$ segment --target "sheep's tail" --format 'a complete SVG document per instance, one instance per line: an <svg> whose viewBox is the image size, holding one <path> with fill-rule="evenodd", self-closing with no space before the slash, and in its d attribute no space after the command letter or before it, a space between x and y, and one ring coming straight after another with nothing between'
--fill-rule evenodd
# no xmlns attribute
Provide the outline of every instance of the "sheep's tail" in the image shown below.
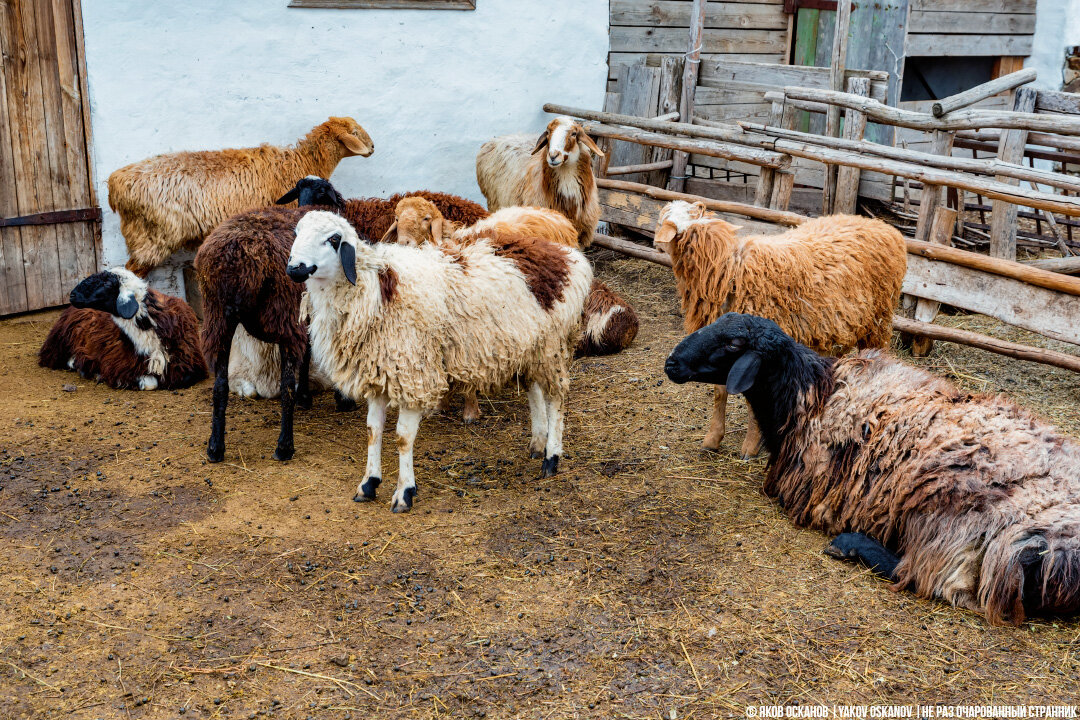
<svg viewBox="0 0 1080 720"><path fill-rule="evenodd" d="M218 373L217 361L223 348L231 347L232 337L235 331L236 321L230 323L225 301L217 296L219 290L218 283L210 282L204 282L200 274L200 284L203 294L203 310L204 316L200 331L201 347L212 377ZM227 367L221 369L227 372Z"/></svg>
<svg viewBox="0 0 1080 720"><path fill-rule="evenodd" d="M1027 615L1064 616L1080 613L1080 506L1065 505L1049 520L1019 522L1005 528L988 543L982 564L979 599L989 621L996 624L1019 624Z"/></svg>

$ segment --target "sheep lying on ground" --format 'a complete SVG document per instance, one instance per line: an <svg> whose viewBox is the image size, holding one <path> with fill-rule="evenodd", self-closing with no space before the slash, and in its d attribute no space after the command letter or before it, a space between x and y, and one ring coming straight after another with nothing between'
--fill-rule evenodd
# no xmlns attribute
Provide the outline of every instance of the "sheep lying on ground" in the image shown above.
<svg viewBox="0 0 1080 720"><path fill-rule="evenodd" d="M414 440L422 414L435 409L453 383L487 393L520 376L529 386L528 396L533 423L530 451L544 456L542 475L555 475L562 449L564 403L568 393L570 356L591 278L591 267L580 252L527 236L481 240L447 249L432 243L416 248L390 243L369 244L359 238L351 225L335 213L313 211L298 222L287 273L294 281L307 283L311 313L310 330L313 359L347 396L367 399L369 436L367 469L354 500L373 499L381 479L381 441L387 405L398 405L399 476L391 507L396 513L410 510L416 491L412 460Z"/></svg>
<svg viewBox="0 0 1080 720"><path fill-rule="evenodd" d="M682 340L667 360L666 373L674 382L696 381L728 386L729 391L744 393L759 421L771 459L764 491L779 500L796 523L831 533L862 533L866 536L840 536L831 551L836 556L862 558L904 588L985 614L992 623L1019 623L1028 615L1072 614L1080 611L1080 441L1065 436L1005 397L967 394L943 379L890 358L878 351L866 351L837 360L820 356L790 338L771 320L731 313Z"/></svg>
<svg viewBox="0 0 1080 720"><path fill-rule="evenodd" d="M592 155L604 155L582 127L565 115L553 119L538 139L528 134L507 135L490 140L482 146L476 160L477 181L491 211L514 206L532 206L557 210L567 217L577 230L579 248L590 247L600 216L598 193L592 169Z"/></svg>
<svg viewBox="0 0 1080 720"><path fill-rule="evenodd" d="M797 340L822 353L842 353L854 348L885 347L891 336L891 320L906 270L906 245L900 232L882 221L843 215L816 218L776 236L735 236L736 226L707 215L704 204L674 201L663 208L653 242L670 254L681 300L686 333L696 331L726 312L745 312L772 319ZM727 390L720 386L715 393L713 418L702 447L717 449L725 434ZM741 452L745 458L757 453L761 440L752 412Z"/></svg>
<svg viewBox="0 0 1080 720"><path fill-rule="evenodd" d="M207 377L207 369L199 344L197 318L186 302L148 288L145 282L123 268L118 267L87 277L70 292L71 306L60 315L47 337L39 353L39 364L44 367L75 370L85 377L98 379L113 388L145 390L185 388Z"/></svg>
<svg viewBox="0 0 1080 720"><path fill-rule="evenodd" d="M228 217L246 209L269 205L299 178L309 174L328 178L342 159L353 155L370 156L374 148L371 138L354 119L346 117L331 117L291 147L264 145L253 148L162 154L128 165L113 172L108 179L110 207L119 214L129 256L127 268L143 277L178 249L197 247L214 228Z"/></svg>

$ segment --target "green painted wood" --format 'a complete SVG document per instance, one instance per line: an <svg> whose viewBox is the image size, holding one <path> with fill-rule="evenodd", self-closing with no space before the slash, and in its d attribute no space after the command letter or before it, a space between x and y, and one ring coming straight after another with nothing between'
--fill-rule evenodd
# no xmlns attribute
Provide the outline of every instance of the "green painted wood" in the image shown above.
<svg viewBox="0 0 1080 720"><path fill-rule="evenodd" d="M802 66L816 66L817 43L819 20L821 11L816 9L800 8L797 14L795 26L796 34L795 41L794 64ZM810 124L810 113L801 112L797 122L797 129L808 133Z"/></svg>

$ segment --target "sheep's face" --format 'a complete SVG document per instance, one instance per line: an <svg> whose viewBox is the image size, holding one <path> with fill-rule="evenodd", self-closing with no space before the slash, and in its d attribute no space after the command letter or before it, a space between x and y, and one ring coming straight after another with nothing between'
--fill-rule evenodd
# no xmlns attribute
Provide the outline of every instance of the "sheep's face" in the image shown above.
<svg viewBox="0 0 1080 720"><path fill-rule="evenodd" d="M286 272L294 282L334 282L343 275L351 283L355 285L358 265L357 246L362 245L355 231L345 219L334 213L323 211L311 211L304 215L296 225L296 236L291 250ZM367 254L361 251L360 266Z"/></svg>
<svg viewBox="0 0 1080 720"><path fill-rule="evenodd" d="M367 132L352 117L330 117L328 121L324 124L332 134L346 150L346 156L358 155L364 157L370 156L374 150L373 142Z"/></svg>
<svg viewBox="0 0 1080 720"><path fill-rule="evenodd" d="M297 201L298 206L310 206L314 205L329 206L342 209L345 203L344 199L328 181L320 177L312 175L297 181L296 185L283 196L275 202L279 205Z"/></svg>
<svg viewBox="0 0 1080 720"><path fill-rule="evenodd" d="M692 222L699 220L707 216L705 205L701 202L691 203L679 200L670 203L662 209L654 236L654 246L670 254L672 244L676 238L684 234Z"/></svg>
<svg viewBox="0 0 1080 720"><path fill-rule="evenodd" d="M79 283L71 292L69 298L73 307L95 309L126 319L136 316L140 306L140 301L146 294L146 283L125 268L117 267L90 276Z"/></svg>
<svg viewBox="0 0 1080 720"><path fill-rule="evenodd" d="M383 236L382 242L396 242L400 244L416 247L428 242L438 242L442 239L444 219L436 206L427 199L420 197L408 197L400 200L395 210L396 220Z"/></svg>
<svg viewBox="0 0 1080 720"><path fill-rule="evenodd" d="M586 152L601 156L605 155L579 124L567 116L559 116L552 120L538 139L533 151L533 155L546 148L545 161L549 167L556 168L566 165L575 166L584 147Z"/></svg>
<svg viewBox="0 0 1080 720"><path fill-rule="evenodd" d="M764 352L760 338L773 336L786 337L774 322L759 317L734 313L727 313L711 324L687 336L674 349L665 362L665 374L674 382L680 384L692 381L727 386L728 392L741 393L749 389L754 383Z"/></svg>

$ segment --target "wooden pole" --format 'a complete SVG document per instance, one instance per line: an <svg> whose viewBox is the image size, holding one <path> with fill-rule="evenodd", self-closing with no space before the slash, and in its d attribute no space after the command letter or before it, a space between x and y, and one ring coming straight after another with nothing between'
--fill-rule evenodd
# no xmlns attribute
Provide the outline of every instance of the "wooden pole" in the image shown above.
<svg viewBox="0 0 1080 720"><path fill-rule="evenodd" d="M647 172L671 168L673 165L673 159L667 159L643 164L622 166L608 167L606 173L608 176L621 175L643 172Z"/></svg>
<svg viewBox="0 0 1080 720"><path fill-rule="evenodd" d="M933 103L932 108L932 114L939 118L952 111L966 107L997 94L1008 91L1033 81L1038 77L1035 69L1030 68L1011 73Z"/></svg>
<svg viewBox="0 0 1080 720"><path fill-rule="evenodd" d="M942 261L1010 278L1040 287L1073 295L1080 296L1080 279L1027 264L992 257L952 247L917 240L907 239L906 244L907 252L925 258Z"/></svg>
<svg viewBox="0 0 1080 720"><path fill-rule="evenodd" d="M838 168L836 179L836 187L833 208L834 213L853 214L857 208L858 192L861 173L859 169L844 165ZM854 110L848 110L843 131L843 138L849 141L858 142L863 140L867 122L865 114ZM850 93L860 95L869 95L870 83L868 78L852 77L847 82L847 89Z"/></svg>
<svg viewBox="0 0 1080 720"><path fill-rule="evenodd" d="M672 267L672 260L667 253L626 240L596 233L593 239L593 245L610 249L634 257L669 267Z"/></svg>
<svg viewBox="0 0 1080 720"><path fill-rule="evenodd" d="M1012 260L1016 258L1017 205L1000 200L992 201L990 240L990 256ZM998 157L1002 162L1017 163L1022 161L1027 141L1027 129L1012 129L1002 135L998 150ZM1014 102L1014 111L1030 114L1034 110L1037 92L1030 88L1021 88L1017 90ZM1009 184L1018 184L1018 180L1000 175L996 180Z"/></svg>
<svg viewBox="0 0 1080 720"><path fill-rule="evenodd" d="M965 330L943 327L894 315L893 322L894 329L903 333L923 336L931 339L951 342L970 346L1015 358L1054 366L1080 373L1080 358L1064 353L1021 345Z"/></svg>
<svg viewBox="0 0 1080 720"><path fill-rule="evenodd" d="M840 0L837 4L834 39L830 65L830 88L835 91L844 91L844 83L852 4L849 0ZM830 214L834 212L838 167L833 165L826 165L823 192L823 214ZM834 137L839 136L840 120L840 108L831 104L827 111L825 136Z"/></svg>
<svg viewBox="0 0 1080 720"><path fill-rule="evenodd" d="M790 157L774 151L718 141L712 141L699 138L680 138L660 132L652 132L591 122L585 122L582 127L591 135L613 138L652 146L670 148L686 152L746 162L760 166L779 168L787 167L791 161Z"/></svg>
<svg viewBox="0 0 1080 720"><path fill-rule="evenodd" d="M681 119L688 123L693 116L697 82L698 78L707 4L706 0L693 0L690 18L689 47L685 57L682 82L682 90L679 109ZM689 155L685 152L676 152L673 156L673 164L668 183L668 188L674 191L681 191L685 188L686 171Z"/></svg>
<svg viewBox="0 0 1080 720"><path fill-rule="evenodd" d="M1052 258L1033 260L1024 262L1023 264L1054 272L1069 274L1080 274L1080 257L1074 256L1066 258Z"/></svg>
<svg viewBox="0 0 1080 720"><path fill-rule="evenodd" d="M944 207L937 207L935 211L929 234L929 242L949 246L952 234L952 229L958 214L956 210ZM914 309L914 320L928 323L933 322L940 308L940 302L919 298ZM915 338L912 343L912 354L917 357L922 357L928 355L932 348L932 339L921 336Z"/></svg>
<svg viewBox="0 0 1080 720"><path fill-rule="evenodd" d="M628 192L636 192L657 200L684 200L690 202L703 202L706 208L713 211L737 214L752 218L789 226L797 226L810 219L806 216L795 213L767 208L731 201L721 201L690 194L676 192L638 183L608 179L597 179L596 183L599 188Z"/></svg>

